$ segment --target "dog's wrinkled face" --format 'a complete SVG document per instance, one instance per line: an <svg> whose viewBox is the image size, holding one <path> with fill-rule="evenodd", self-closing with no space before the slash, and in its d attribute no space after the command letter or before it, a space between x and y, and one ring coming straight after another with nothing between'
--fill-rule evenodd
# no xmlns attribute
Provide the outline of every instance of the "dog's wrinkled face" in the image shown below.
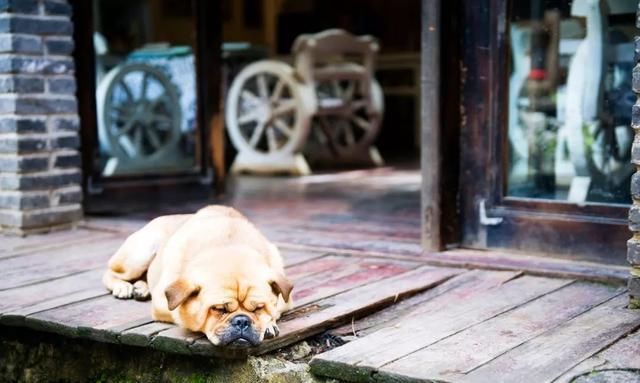
<svg viewBox="0 0 640 383"><path fill-rule="evenodd" d="M274 321L280 316L277 310L279 299L289 300L289 295L292 287L285 277L268 269L253 266L236 272L216 270L196 269L172 283L165 292L170 309L178 313L177 324L194 331L203 332L214 345L239 347L258 346L264 339L276 336L278 331Z"/></svg>

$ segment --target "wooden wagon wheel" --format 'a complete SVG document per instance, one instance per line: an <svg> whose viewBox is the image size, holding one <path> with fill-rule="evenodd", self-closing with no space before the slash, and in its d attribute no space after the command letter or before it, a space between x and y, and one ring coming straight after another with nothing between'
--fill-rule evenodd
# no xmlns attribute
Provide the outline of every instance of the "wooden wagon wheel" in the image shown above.
<svg viewBox="0 0 640 383"><path fill-rule="evenodd" d="M101 82L98 91L98 101L99 135L100 140L110 154L121 159L141 161L150 160L161 157L168 151L173 150L181 135L181 111L177 90L170 80L163 72L152 66L140 63L131 63L119 66L110 71Z"/></svg>
<svg viewBox="0 0 640 383"><path fill-rule="evenodd" d="M315 111L315 100L312 88L296 79L293 68L280 62L266 60L254 63L243 69L234 80L228 94L225 116L227 126L232 142L238 151L250 152L256 155L269 156L291 155L299 151L305 141L309 131L311 117Z"/></svg>
<svg viewBox="0 0 640 383"><path fill-rule="evenodd" d="M379 132L383 115L384 104L383 93L378 81L372 80L368 95L360 90L359 81L355 80L332 80L328 89L319 89L319 97L341 100L339 104L343 105L336 114L326 114L317 116L314 126L315 139L328 143L338 156L346 156L355 152L368 149L373 143ZM322 95L323 90L326 94Z"/></svg>
<svg viewBox="0 0 640 383"><path fill-rule="evenodd" d="M587 164L591 175L596 178L615 185L618 185L623 182L628 182L628 177L633 173L634 168L629 165L631 146L633 138L633 132L631 128L625 125L617 126L607 126L601 122L599 122L583 127L583 137L584 153L587 157Z"/></svg>

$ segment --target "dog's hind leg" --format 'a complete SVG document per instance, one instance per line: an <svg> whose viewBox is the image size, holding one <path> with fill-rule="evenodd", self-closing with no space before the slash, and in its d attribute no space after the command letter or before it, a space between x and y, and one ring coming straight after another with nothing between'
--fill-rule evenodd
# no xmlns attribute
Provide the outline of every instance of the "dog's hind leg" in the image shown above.
<svg viewBox="0 0 640 383"><path fill-rule="evenodd" d="M183 222L187 219L190 215L173 215L160 217L153 220L136 232L130 235L111 258L108 264L108 268L103 277L103 283L117 298L126 299L132 298L145 299L149 297L149 289L146 282L141 280L136 281L144 276L157 251Z"/></svg>

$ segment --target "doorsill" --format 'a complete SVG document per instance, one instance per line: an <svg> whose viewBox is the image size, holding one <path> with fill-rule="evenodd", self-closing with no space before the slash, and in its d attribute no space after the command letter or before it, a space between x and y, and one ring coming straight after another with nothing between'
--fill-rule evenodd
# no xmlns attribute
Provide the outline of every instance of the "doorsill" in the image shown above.
<svg viewBox="0 0 640 383"><path fill-rule="evenodd" d="M427 263L440 266L448 266L496 270L520 270L526 274L555 277L569 278L622 285L626 285L629 275L629 267L582 261L553 258L499 250L479 250L458 248L435 253L425 253L419 258Z"/></svg>

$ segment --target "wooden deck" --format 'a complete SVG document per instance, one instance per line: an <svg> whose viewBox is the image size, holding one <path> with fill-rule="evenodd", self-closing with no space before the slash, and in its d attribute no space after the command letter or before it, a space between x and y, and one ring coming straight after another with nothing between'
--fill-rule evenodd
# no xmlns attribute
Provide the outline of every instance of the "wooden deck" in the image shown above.
<svg viewBox="0 0 640 383"><path fill-rule="evenodd" d="M0 262L3 277L0 281L0 324L27 327L74 337L84 337L100 341L152 347L173 352L223 356L228 352L215 349L202 335L181 330L171 325L151 322L149 303L130 300L118 300L107 294L100 281L107 260L124 238L124 234L85 229L19 239L5 239L2 243L2 258ZM353 316L360 316L403 297L430 288L462 272L457 269L426 266L414 261L386 260L382 258L282 248L288 274L296 285L296 309L285 316L280 323L281 335L251 353L264 353L325 330L334 325L350 321Z"/></svg>
<svg viewBox="0 0 640 383"><path fill-rule="evenodd" d="M640 311L625 310L624 268L510 255L486 254L464 250L441 254L421 254L419 243L419 180L417 173L380 170L371 172L348 172L337 175L275 180L243 179L224 202L237 206L281 247L289 276L294 280L295 309L280 320L281 335L249 353L263 354L327 331L350 342L316 357L311 362L313 373L348 381L424 381L525 382L570 381L572 377L596 369L640 369ZM143 212L121 217L91 217L77 230L22 238L4 237L0 238L0 326L28 328L103 342L146 347L175 353L224 357L241 357L243 352L214 348L201 334L190 333L169 324L151 322L149 303L117 300L108 294L99 281L106 262L124 238L153 215L175 211L193 211L205 203L195 201L149 213ZM608 284L585 281L581 278L612 282Z"/></svg>

